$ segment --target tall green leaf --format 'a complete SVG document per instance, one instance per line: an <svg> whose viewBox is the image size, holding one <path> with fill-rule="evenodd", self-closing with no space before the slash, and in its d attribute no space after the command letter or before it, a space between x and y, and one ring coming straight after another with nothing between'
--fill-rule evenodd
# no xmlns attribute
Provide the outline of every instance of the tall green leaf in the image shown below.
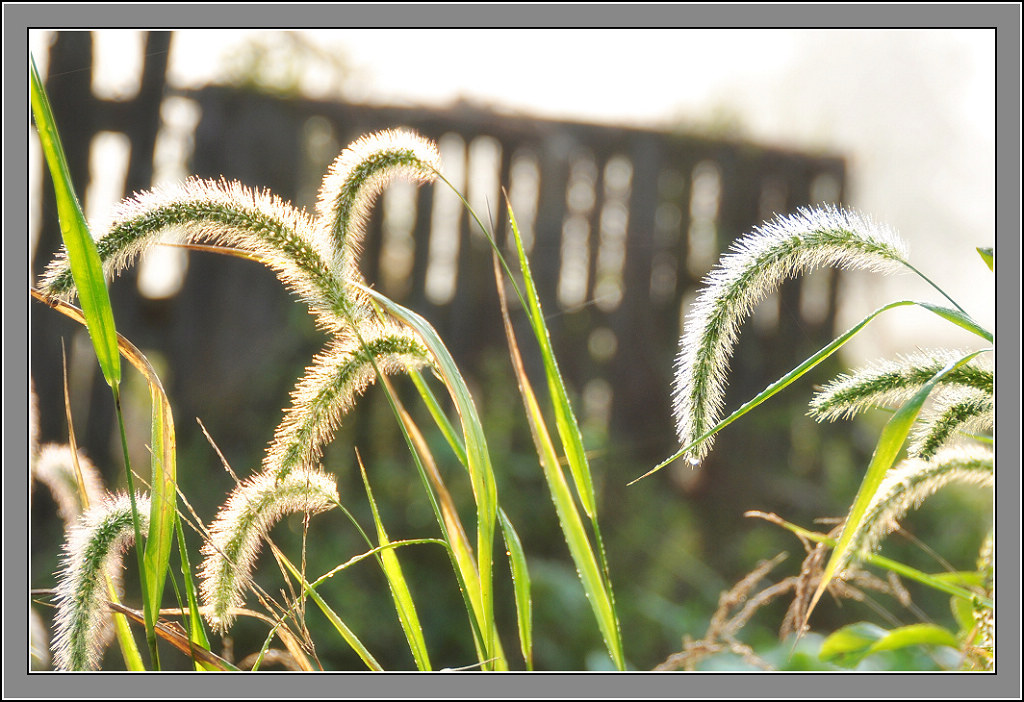
<svg viewBox="0 0 1024 702"><path fill-rule="evenodd" d="M365 286L357 287L372 298L390 314L413 329L434 356L438 372L454 402L460 418L465 442L468 469L477 509L477 558L479 578L479 602L472 600L480 625L487 659L495 659L495 666L503 669L507 664L500 652L500 645L494 621L493 584L493 545L497 521L497 492L484 431L470 392L457 366L435 330L423 317Z"/></svg>
<svg viewBox="0 0 1024 702"><path fill-rule="evenodd" d="M600 568L557 456L551 437L531 384L525 372L518 346L508 313L507 304L495 257L495 271L505 330L513 366L537 453L556 511L564 537L596 619L610 657L620 671L626 668L614 598L606 570Z"/></svg>
<svg viewBox="0 0 1024 702"><path fill-rule="evenodd" d="M532 606L531 583L526 561L525 553L518 535L509 519L503 510L499 508L498 514L509 559L517 608L518 621L521 649L527 669L533 670L532 656L533 652L532 639Z"/></svg>
<svg viewBox="0 0 1024 702"><path fill-rule="evenodd" d="M400 621L418 669L422 671L432 670L422 629L411 593L394 549L383 549L379 554L380 562L389 585ZM360 471L370 505L380 547L387 546L391 543L382 522L363 463L358 460Z"/></svg>
<svg viewBox="0 0 1024 702"><path fill-rule="evenodd" d="M994 271L994 248L989 247L987 248L978 247L977 251L991 271Z"/></svg>
<svg viewBox="0 0 1024 702"><path fill-rule="evenodd" d="M528 318L540 348L548 387L554 409L556 426L575 485L577 493L586 513L596 526L596 502L591 474L578 423L572 409L560 371L551 345L549 332L545 322L539 298L514 214L509 204L507 210L515 240L526 293Z"/></svg>
<svg viewBox="0 0 1024 702"><path fill-rule="evenodd" d="M72 273L95 351L106 382L113 388L120 382L121 374L113 315L98 253L71 181L67 162L48 98L32 57L30 61L31 103L39 137L54 187L62 235Z"/></svg>

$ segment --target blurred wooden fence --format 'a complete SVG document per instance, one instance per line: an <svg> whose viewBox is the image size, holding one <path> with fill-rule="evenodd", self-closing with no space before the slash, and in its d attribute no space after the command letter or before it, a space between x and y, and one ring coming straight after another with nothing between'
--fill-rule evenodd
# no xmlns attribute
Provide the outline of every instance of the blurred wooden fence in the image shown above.
<svg viewBox="0 0 1024 702"><path fill-rule="evenodd" d="M89 148L98 132L124 133L130 146L124 192L151 186L155 148L172 103L199 112L194 132L187 132L188 173L239 180L311 207L321 175L342 147L364 133L404 125L439 143L446 171L482 215L494 218L500 246L508 246L501 188L507 189L524 234L558 357L584 423L606 432L632 462L617 473L632 479L676 447L669 400L683 306L727 243L769 216L812 203L840 201L844 186L844 161L694 135L507 116L461 104L448 109L393 108L284 99L219 86L176 96L164 89L168 34L150 33L140 92L123 103L98 100L90 93L91 49L87 33L60 33L50 53L48 87L75 181L84 193L90 178ZM287 358L297 374L323 340L314 332L301 339L282 338L295 308L272 275L251 263L192 253L179 293L163 299L148 299L137 291L137 271L130 271L112 288L119 329L141 347L158 349L171 371L167 383L179 425L189 425L216 404L240 418L263 413L271 430L281 414L282 388L261 399L266 364ZM375 209L361 264L370 282L432 321L471 381L484 384L487 350L504 346L488 244L442 184L416 189L392 187ZM730 405L747 398L831 338L835 309L836 276L828 272L786 285L778 299L765 304L745 328L730 376ZM56 440L64 430L60 400L60 344L39 306L33 306L31 357L41 400L43 439ZM60 242L47 181L34 272L37 276ZM99 410L89 414L86 434L110 437L109 416ZM270 439L240 430L239 442ZM524 348L533 346L524 326L519 335Z"/></svg>

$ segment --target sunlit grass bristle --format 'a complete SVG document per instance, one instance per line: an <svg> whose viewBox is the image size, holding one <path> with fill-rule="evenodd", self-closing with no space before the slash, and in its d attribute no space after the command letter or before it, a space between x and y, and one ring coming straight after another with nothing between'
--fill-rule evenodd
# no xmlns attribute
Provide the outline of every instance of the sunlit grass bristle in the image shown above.
<svg viewBox="0 0 1024 702"><path fill-rule="evenodd" d="M57 611L55 622L56 633L51 643L55 668L62 670L91 670L97 667L102 652L100 643L109 640L110 615L106 606L106 572L120 568L119 561L123 551L135 540L131 503L127 494L120 494L96 504L81 516L78 524L70 531L61 568L59 572L55 600ZM139 508L140 526L144 534L148 529L149 498L138 494L136 501Z"/></svg>
<svg viewBox="0 0 1024 702"><path fill-rule="evenodd" d="M706 276L703 287L688 315L680 343L673 393L674 411L679 439L683 446L691 445L715 425L723 409L724 390L730 356L738 338L739 325L755 306L778 288L784 280L822 266L863 269L880 272L895 272L906 264L907 248L893 232L856 213L832 207L824 207L777 218L735 241L716 267ZM712 436L694 444L688 452L691 460L699 460L711 449Z"/></svg>
<svg viewBox="0 0 1024 702"><path fill-rule="evenodd" d="M226 631L234 621L233 609L243 604L245 591L251 581L252 570L264 539L273 525L286 514L296 512L315 514L329 509L339 501L334 480L318 471L296 470L280 480L272 473L265 473L250 478L236 487L222 507L210 528L210 538L203 548L204 560L200 573L202 601L207 608L206 617L211 626L220 633Z"/></svg>

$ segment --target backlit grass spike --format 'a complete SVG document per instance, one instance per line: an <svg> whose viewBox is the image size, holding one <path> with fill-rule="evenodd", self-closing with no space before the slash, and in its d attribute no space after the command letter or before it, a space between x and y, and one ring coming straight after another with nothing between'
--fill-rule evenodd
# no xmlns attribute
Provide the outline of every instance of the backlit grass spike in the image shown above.
<svg viewBox="0 0 1024 702"><path fill-rule="evenodd" d="M118 494L92 506L69 533L62 566L57 575L55 635L51 643L54 665L59 670L92 670L97 667L102 653L102 645L111 638L107 630L112 626L110 614L106 606L106 572L119 568L122 553L134 542L131 502L127 494ZM141 531L144 535L148 532L150 504L149 496L137 495L136 500Z"/></svg>
<svg viewBox="0 0 1024 702"><path fill-rule="evenodd" d="M730 358L738 337L739 325L761 301L771 294L787 279L823 266L854 268L887 273L894 272L906 265L907 247L893 232L857 213L829 206L816 209L801 209L795 214L776 218L733 242L730 250L704 279L704 284L687 318L677 358L673 392L674 412L679 439L684 447L694 443L717 423L722 411L725 384ZM700 460L711 448L713 437L709 437L687 450L691 462Z"/></svg>

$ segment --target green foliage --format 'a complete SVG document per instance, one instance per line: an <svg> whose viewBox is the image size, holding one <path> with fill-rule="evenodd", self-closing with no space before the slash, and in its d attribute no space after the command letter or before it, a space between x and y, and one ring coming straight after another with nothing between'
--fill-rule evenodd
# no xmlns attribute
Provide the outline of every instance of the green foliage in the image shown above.
<svg viewBox="0 0 1024 702"><path fill-rule="evenodd" d="M358 140L341 154L325 175L314 216L270 194L223 181L191 180L178 187L138 194L120 205L109 228L95 245L77 205L45 94L32 67L33 107L55 186L66 250L50 264L37 297L87 326L117 405L121 354L142 372L150 387L152 468L148 519L124 498L84 517L60 577L55 662L64 669L96 668L102 643L88 638L109 616L100 592L121 575L106 558L131 527L141 548L138 574L145 627L154 669L160 667L157 637L185 652L196 671L233 668L213 654L199 611L217 631L260 624L263 643L252 668L276 658L306 671L316 666L313 644L344 649L346 665L385 669L378 631L363 631L346 613L370 607L372 589L384 589L355 566L376 561L396 610L389 624L404 635L407 655L419 670L430 670L448 637L470 642L481 670L574 665L561 650L567 638L580 642L590 668L625 670L629 664L598 513L601 504L581 430L559 367L515 215L507 210L519 273L514 276L492 234L468 208L495 252L495 273L513 371L535 453L529 457L504 455L502 429L492 429L444 342L426 319L367 286L358 269L361 240L374 199L394 176L425 183L444 179L435 145L411 132L385 132ZM983 547L976 572L932 574L874 552L909 510L952 481L990 488L995 476L991 442L994 372L981 360L988 349L919 355L857 371L826 386L811 403L814 419L838 419L881 406L891 411L842 529L825 535L761 514L799 536L808 547L803 574L757 590L781 558L764 561L722 597L709 623L692 602L674 603L629 583L644 601L626 605L669 634L707 624L707 634L662 664L668 668L828 670L907 660L922 646L957 649L965 667L992 667L992 544ZM105 278L135 260L147 248L168 240L239 256L265 264L307 307L329 340L301 375L261 466L227 495L209 529L177 512L176 437L169 401L147 358L115 332ZM674 406L682 449L643 478L685 456L694 464L706 457L716 434L826 361L880 315L898 307L916 306L991 343L993 336L961 309L904 299L881 307L721 420L728 364L743 319L786 279L823 265L914 272L898 236L855 213L827 207L776 219L739 240L709 276L681 342ZM881 582L861 566L885 569L950 598L954 628L918 623L885 629L864 620L825 636L806 632L811 612L825 591L847 599ZM342 501L360 485L324 453L328 444L348 444L347 417L374 382L388 402L369 421L395 421L409 456L371 456L369 471L358 458L364 501L350 510ZM546 534L562 532L545 553L531 553L514 525L537 515L506 497L513 472L541 480L554 508ZM757 611L789 592L795 598L782 627L805 637L792 644L772 644L756 626L753 645L737 636ZM504 295L506 283L515 292L539 353L547 397L539 399L525 370ZM698 548L691 515L682 507L665 516L664 542L645 534L637 537L654 556ZM424 599L444 586L422 581L421 561L447 559L452 571L444 599ZM203 537L202 588L195 588L182 519ZM185 634L157 622L167 578L171 580ZM692 570L662 575L708 591L722 586L716 575ZM126 663L141 669L126 618L116 620ZM316 530L311 515L343 512L353 528ZM406 511L416 530L438 530L432 536L407 538L394 528L396 511ZM522 660L506 657L499 629L514 622ZM408 411L390 375L409 375L417 405ZM509 562L508 580L495 569L493 552L499 527ZM255 569L257 552L268 544L281 576ZM469 630L452 627L439 609L463 607ZM420 482L368 478L378 470L403 477L411 458ZM468 539L458 507L472 501L476 541ZM183 589L169 567L174 537L178 540ZM435 455L466 472L446 481ZM303 610L308 599L324 616L307 624ZM246 609L247 592L255 593L266 613ZM281 526L283 548L270 539L270 529L281 520ZM88 504L84 477L78 479L79 499ZM284 554L297 548L303 556L297 565ZM978 249L990 270L995 252ZM76 553L85 554L87 570L74 565ZM451 407L434 394L439 381ZM76 294L85 312L67 303ZM912 457L900 459L909 438Z"/></svg>
<svg viewBox="0 0 1024 702"><path fill-rule="evenodd" d="M466 607L481 668L502 670L508 667L496 626L492 555L499 517L509 556L520 643L525 666L533 668L531 581L527 557L509 515L499 509L497 486L484 429L468 387L441 339L425 319L364 286L358 267L359 242L374 198L394 175L428 182L437 174L438 158L434 145L409 132L386 132L361 139L343 152L325 177L315 219L268 194L250 191L235 183L193 180L178 188L139 194L124 202L98 245L93 285L106 290L99 263L111 274L136 258L146 248L172 236L193 246L216 245L217 249L265 263L305 302L332 339L301 379L265 459L263 472L237 484L205 537L202 597L206 619L218 630L227 630L243 610L243 590L260 588L251 580L256 554L272 525L288 512L317 513L339 503L333 486L318 469L323 449L368 385L390 373L410 373L427 364L447 387L460 421L456 431L427 385L414 374L422 396L456 458L466 466L476 510L476 548L466 540L459 515L421 431L385 381L385 390L433 509ZM626 666L600 537L593 488L580 433L547 339L547 330L531 283L531 320L542 349L560 435L600 552L596 556L564 479L553 481L555 507L567 529L566 538L616 668ZM154 392L154 501L164 504L152 525L150 542L168 550L174 525L173 471L168 482L156 468L174 465L174 436L167 401L146 359L136 352L132 360L146 367ZM415 662L423 670L431 667L413 595L397 559L364 472L364 479L379 547L369 544L386 577ZM308 580L274 547L283 574L299 583L300 600L309 596L325 614L333 627L370 669L381 664ZM74 310L65 300L84 291L60 255L48 268L39 297L58 309ZM181 611L196 648L208 649L184 552L187 611ZM139 573L153 577L145 599L148 625L158 609L166 560L161 567L150 564ZM299 668L309 664L281 618L273 626ZM540 459L549 476L562 473L550 438ZM154 665L158 665L154 633L167 634L149 626ZM535 398L528 413L543 424ZM524 252L519 249L521 267L529 274ZM266 643L257 660L262 661L269 648Z"/></svg>
<svg viewBox="0 0 1024 702"><path fill-rule="evenodd" d="M986 433L992 429L994 372L976 359L993 349L924 352L892 362L882 362L841 377L822 389L810 404L812 417L832 420L875 407L892 407L843 525L835 539L796 528L773 515L758 515L785 526L803 538L829 544L833 551L825 565L805 563L804 573L815 573L814 582L801 585L814 589L804 603L798 595L782 629L803 633L821 596L831 588L838 597L856 576L851 561L867 560L941 591L954 593L958 601L970 600L978 619L991 619L991 591L951 589L947 582L871 556L883 536L897 527L897 520L941 487L955 480L993 488L994 459ZM955 310L924 302L899 301L879 309L710 429L722 406L723 380L740 321L755 303L773 291L784 278L823 265L889 270L896 264L914 272L950 299L906 260L905 248L894 234L855 214L825 207L778 219L733 242L732 250L707 277L681 341L676 384L676 416L683 449L646 475L687 454L692 462L704 456L715 433L797 379L863 329L875 317L898 306L917 305L991 343L994 338L953 301ZM914 625L886 631L864 622L841 629L825 640L820 658L851 667L873 653L922 644L959 645L968 661L971 637L957 637L941 627ZM911 447L911 457L897 462L915 426L919 437ZM960 442L961 436L974 444L972 449L942 449ZM930 415L921 412L929 400L935 406ZM992 253L979 251L991 269Z"/></svg>

